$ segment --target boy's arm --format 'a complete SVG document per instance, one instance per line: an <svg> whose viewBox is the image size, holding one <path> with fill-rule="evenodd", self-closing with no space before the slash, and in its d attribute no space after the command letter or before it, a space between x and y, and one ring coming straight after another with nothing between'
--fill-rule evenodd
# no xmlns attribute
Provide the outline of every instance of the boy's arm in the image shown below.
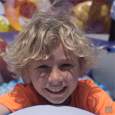
<svg viewBox="0 0 115 115"><path fill-rule="evenodd" d="M6 115L10 113L12 112L8 109L8 108L1 104L0 105L0 115Z"/></svg>

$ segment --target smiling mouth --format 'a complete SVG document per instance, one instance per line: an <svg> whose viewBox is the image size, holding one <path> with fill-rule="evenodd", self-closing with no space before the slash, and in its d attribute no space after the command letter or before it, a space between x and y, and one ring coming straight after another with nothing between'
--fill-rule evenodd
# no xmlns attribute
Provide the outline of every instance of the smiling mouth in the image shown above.
<svg viewBox="0 0 115 115"><path fill-rule="evenodd" d="M51 89L45 88L49 93L58 95L63 93L63 91L64 93L67 88L67 86L62 88L57 89L53 90L55 89Z"/></svg>

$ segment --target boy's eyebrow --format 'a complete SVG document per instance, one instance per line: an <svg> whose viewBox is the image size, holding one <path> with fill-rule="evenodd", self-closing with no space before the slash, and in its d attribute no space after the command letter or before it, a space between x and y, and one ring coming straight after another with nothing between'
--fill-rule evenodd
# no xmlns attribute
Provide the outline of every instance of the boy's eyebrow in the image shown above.
<svg viewBox="0 0 115 115"><path fill-rule="evenodd" d="M70 61L68 62L72 61L73 63L74 60L70 58L65 58L67 59L63 59L59 60L59 62L63 62ZM50 60L39 60L39 63L44 63ZM50 61L52 61L51 59Z"/></svg>
<svg viewBox="0 0 115 115"><path fill-rule="evenodd" d="M70 58L68 59L63 59L58 62L60 63L75 63L75 60L74 60Z"/></svg>
<svg viewBox="0 0 115 115"><path fill-rule="evenodd" d="M67 59L62 59L59 61L74 61L74 60L70 58L65 58Z"/></svg>

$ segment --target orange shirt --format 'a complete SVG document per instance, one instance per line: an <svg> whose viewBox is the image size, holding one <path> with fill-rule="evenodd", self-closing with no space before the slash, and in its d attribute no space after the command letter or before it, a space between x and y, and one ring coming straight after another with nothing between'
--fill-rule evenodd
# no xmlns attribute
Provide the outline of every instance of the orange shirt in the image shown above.
<svg viewBox="0 0 115 115"><path fill-rule="evenodd" d="M115 115L115 102L111 100L111 99L103 90L93 83L93 81L88 79L89 80L83 80L79 81L77 86L73 93L72 93L71 97L71 102L69 106L71 106L83 109L91 112L96 114L97 115ZM36 92L32 85L23 84L19 83L19 85L18 83L12 91L4 95L0 96L0 104L4 105L5 106L10 110L13 112L23 108L30 107L28 106L41 105L46 104L45 100ZM111 112L107 111L110 109L113 111Z"/></svg>

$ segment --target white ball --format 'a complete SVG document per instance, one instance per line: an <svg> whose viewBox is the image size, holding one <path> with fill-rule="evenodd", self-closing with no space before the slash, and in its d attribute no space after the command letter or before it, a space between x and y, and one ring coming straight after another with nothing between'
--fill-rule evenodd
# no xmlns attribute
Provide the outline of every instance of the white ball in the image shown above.
<svg viewBox="0 0 115 115"><path fill-rule="evenodd" d="M39 115L37 114L42 115L94 115L94 114L89 112L82 109L76 108L77 107L63 106L58 106L44 105L39 105L37 106L30 107L20 110L19 110L15 112L10 114L11 115Z"/></svg>

